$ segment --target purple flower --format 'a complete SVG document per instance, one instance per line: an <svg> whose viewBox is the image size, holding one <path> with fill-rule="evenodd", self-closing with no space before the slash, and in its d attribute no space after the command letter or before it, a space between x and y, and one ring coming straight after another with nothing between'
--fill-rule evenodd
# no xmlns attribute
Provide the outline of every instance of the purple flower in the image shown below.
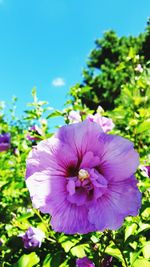
<svg viewBox="0 0 150 267"><path fill-rule="evenodd" d="M112 267L112 263L113 265L112 261L113 257L109 256L106 256L102 262L101 267Z"/></svg>
<svg viewBox="0 0 150 267"><path fill-rule="evenodd" d="M93 231L102 231L106 229L116 229L121 226L126 216L130 215L137 216L141 203L141 194L137 187L137 181L134 176L134 174L139 164L138 153L134 150L132 142L122 137L114 135L109 135L103 132L97 123L86 120L85 121L61 127L55 136L46 140L42 141L31 151L27 160L26 182L34 207L39 209L42 213L48 213L52 216L51 220L51 224L54 230L59 232L63 232L67 234L86 233Z"/></svg>
<svg viewBox="0 0 150 267"><path fill-rule="evenodd" d="M26 136L28 140L33 141L40 140L40 136L44 135L43 134L42 129L37 126L38 125L32 125L34 126L30 127L28 132L27 136Z"/></svg>
<svg viewBox="0 0 150 267"><path fill-rule="evenodd" d="M88 118L90 121L93 121L99 124L103 130L103 131L107 133L107 132L111 131L114 127L115 126L112 120L112 119L99 115L101 114L96 113L95 115L88 115L87 119Z"/></svg>
<svg viewBox="0 0 150 267"><path fill-rule="evenodd" d="M141 166L141 169L146 177L150 177L150 166Z"/></svg>
<svg viewBox="0 0 150 267"><path fill-rule="evenodd" d="M135 71L142 73L143 72L143 68L142 68L141 64L138 64L135 69Z"/></svg>
<svg viewBox="0 0 150 267"><path fill-rule="evenodd" d="M95 267L95 264L90 260L86 257L82 258L78 258L76 261L76 266L79 267Z"/></svg>
<svg viewBox="0 0 150 267"><path fill-rule="evenodd" d="M5 134L0 134L0 152L5 151L7 151L10 147L10 138L11 138L9 133L3 133Z"/></svg>
<svg viewBox="0 0 150 267"><path fill-rule="evenodd" d="M81 117L79 111L75 111L73 110L69 112L68 118L71 123L76 123L81 121Z"/></svg>
<svg viewBox="0 0 150 267"><path fill-rule="evenodd" d="M18 235L22 238L24 245L24 247L28 249L29 248L36 247L40 247L43 240L45 236L44 232L41 230L37 228L31 227L29 227L27 231L26 230L25 234L22 234Z"/></svg>

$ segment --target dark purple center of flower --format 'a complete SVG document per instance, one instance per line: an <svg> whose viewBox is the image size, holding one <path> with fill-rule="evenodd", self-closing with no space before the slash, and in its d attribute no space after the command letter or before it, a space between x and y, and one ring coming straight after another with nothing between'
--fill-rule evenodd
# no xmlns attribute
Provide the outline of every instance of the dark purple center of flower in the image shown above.
<svg viewBox="0 0 150 267"><path fill-rule="evenodd" d="M90 168L86 168L82 169L82 168L78 170L78 173L76 169L71 169L71 174L75 174L75 176L72 176L68 178L67 188L68 194L68 200L72 203L74 203L78 205L78 206L89 203L89 201L94 201L101 197L103 195L107 188L107 180L94 168L88 169Z"/></svg>
<svg viewBox="0 0 150 267"><path fill-rule="evenodd" d="M66 172L66 176L69 177L73 177L78 175L78 167L77 167L73 165L69 165Z"/></svg>

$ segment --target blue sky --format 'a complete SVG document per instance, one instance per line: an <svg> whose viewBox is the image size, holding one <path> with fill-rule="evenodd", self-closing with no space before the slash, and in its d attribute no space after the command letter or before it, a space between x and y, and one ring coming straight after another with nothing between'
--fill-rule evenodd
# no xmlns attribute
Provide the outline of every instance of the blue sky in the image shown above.
<svg viewBox="0 0 150 267"><path fill-rule="evenodd" d="M113 29L120 35L137 35L144 30L148 16L150 16L150 1L146 0L126 0L122 1L118 0L38 0L0 0L0 100L4 100L8 105L11 101L11 97L14 95L18 97L18 107L17 111L19 115L25 108L27 102L31 101L31 89L35 86L37 87L38 95L41 100L47 100L52 107L61 108L65 102L67 93L70 87L81 80L81 73L90 52L94 47L94 43L95 39L101 37L104 31L109 29Z"/></svg>

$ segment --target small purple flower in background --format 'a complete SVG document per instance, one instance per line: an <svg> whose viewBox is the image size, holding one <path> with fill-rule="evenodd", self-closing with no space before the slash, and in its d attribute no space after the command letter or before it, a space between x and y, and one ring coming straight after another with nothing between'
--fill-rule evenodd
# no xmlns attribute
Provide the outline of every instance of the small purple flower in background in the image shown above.
<svg viewBox="0 0 150 267"><path fill-rule="evenodd" d="M112 120L112 119L99 115L101 114L96 113L95 115L88 115L88 117L87 118L91 121L93 121L100 125L104 132L106 133L112 130L114 127L115 126Z"/></svg>
<svg viewBox="0 0 150 267"><path fill-rule="evenodd" d="M30 127L28 133L26 137L28 140L33 141L40 140L40 136L44 135L43 134L42 129L36 125L32 125L34 126Z"/></svg>
<svg viewBox="0 0 150 267"><path fill-rule="evenodd" d="M140 168L146 177L150 177L150 166L141 166Z"/></svg>
<svg viewBox="0 0 150 267"><path fill-rule="evenodd" d="M76 123L81 121L81 117L79 111L75 111L73 110L69 112L68 118L71 124L72 123Z"/></svg>
<svg viewBox="0 0 150 267"><path fill-rule="evenodd" d="M60 128L54 137L41 141L30 153L27 160L26 182L34 207L39 209L42 213L48 213L52 216L51 220L51 224L54 230L58 232L63 232L67 234L72 234L79 233L83 234L94 231L103 231L107 229L117 230L122 224L126 216L131 215L136 216L141 205L141 194L137 187L137 181L134 176L139 163L138 153L134 150L132 142L122 137L104 133L98 124L89 120L64 126Z"/></svg>
<svg viewBox="0 0 150 267"><path fill-rule="evenodd" d="M0 152L5 151L7 151L10 147L10 142L11 136L10 138L10 133L3 133L5 134L0 134Z"/></svg>
<svg viewBox="0 0 150 267"><path fill-rule="evenodd" d="M43 231L37 228L31 227L29 227L27 231L26 230L25 234L22 234L18 235L22 238L24 245L24 247L28 249L28 248L39 247L41 246L42 242L45 237L45 235Z"/></svg>
<svg viewBox="0 0 150 267"><path fill-rule="evenodd" d="M95 267L95 264L90 260L86 257L82 258L78 258L76 261L76 266L79 267Z"/></svg>
<svg viewBox="0 0 150 267"><path fill-rule="evenodd" d="M99 124L99 125L103 130L103 131L107 133L107 132L111 131L114 127L115 126L112 120L112 119L102 116L101 116L100 112L104 111L103 110L101 106L99 106L98 109L98 113L97 113L94 115L91 114L87 116L87 119L90 119L88 120L93 121ZM81 116L79 111L75 111L73 110L69 112L68 118L70 122L70 123L74 123L81 122Z"/></svg>
<svg viewBox="0 0 150 267"><path fill-rule="evenodd" d="M112 263L113 265L112 261L113 257L109 256L106 256L102 262L103 263L99 266L102 267L112 267L113 266Z"/></svg>
<svg viewBox="0 0 150 267"><path fill-rule="evenodd" d="M143 68L142 68L141 64L138 64L135 69L135 71L142 73L143 72Z"/></svg>

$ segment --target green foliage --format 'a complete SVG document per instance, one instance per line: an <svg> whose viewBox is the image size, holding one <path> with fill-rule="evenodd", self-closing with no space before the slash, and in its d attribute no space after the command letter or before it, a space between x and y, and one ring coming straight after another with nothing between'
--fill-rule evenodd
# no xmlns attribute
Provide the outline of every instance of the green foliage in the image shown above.
<svg viewBox="0 0 150 267"><path fill-rule="evenodd" d="M131 36L127 37L118 37L116 33L112 31L105 32L102 38L95 41L96 47L92 51L89 56L87 63L87 67L83 71L83 80L81 84L77 84L70 89L70 93L73 97L72 103L76 102L76 98L80 98L82 104L86 104L90 109L96 110L99 104L105 109L108 110L112 110L116 105L115 100L120 96L121 88L123 84L130 83L135 76L135 74L138 74L138 70L137 66L140 64L142 65L147 63L150 58L150 28L149 22L145 32L136 37Z"/></svg>
<svg viewBox="0 0 150 267"><path fill-rule="evenodd" d="M28 154L32 147L42 140L54 135L49 129L49 121L58 116L62 116L67 124L69 121L69 112L74 110L79 112L83 121L87 115L94 113L98 105L101 104L108 110L105 111L99 108L98 112L113 119L115 127L111 133L121 135L133 141L136 149L140 156L140 165L150 165L150 157L149 153L150 139L150 70L146 55L143 45L147 40L149 32L149 25L146 33L136 37L119 37L112 31L105 34L103 38L96 41L96 48L92 52L88 64L88 68L84 72L84 83L75 85L71 90L73 99L68 101L63 111L51 109L46 101L39 101L36 92L35 88L32 90L33 102L29 103L24 115L21 119L17 119L15 114L16 98L13 99L13 103L10 109L10 120L6 119L4 111L4 103L0 102L0 133L7 132L11 133L11 146L8 151L0 153L0 216L1 220L0 229L0 266L5 267L59 267L74 267L77 258L87 256L94 262L96 267L102 267L102 264L108 256L113 256L112 261L113 267L118 267L122 266L129 267L150 267L150 209L149 205L150 191L150 179L139 169L137 173L138 186L142 194L142 206L139 215L135 217L127 217L122 226L118 231L95 232L84 235L65 235L62 233L55 233L51 228L49 215L44 215L32 207L30 197L24 181L26 165L25 162ZM45 238L41 246L33 249L25 249L19 235L27 230L31 226L37 227L45 233ZM43 134L40 137L36 132L32 135L37 139L33 141L27 140L28 128L36 124L41 128ZM143 65L141 70L136 69L139 63ZM94 69L98 69L98 74L95 74Z"/></svg>
<svg viewBox="0 0 150 267"><path fill-rule="evenodd" d="M37 256L35 252L33 252L29 254L25 254L22 256L21 257L17 263L12 266L14 267L32 267L36 265L39 261L40 260L38 256Z"/></svg>

